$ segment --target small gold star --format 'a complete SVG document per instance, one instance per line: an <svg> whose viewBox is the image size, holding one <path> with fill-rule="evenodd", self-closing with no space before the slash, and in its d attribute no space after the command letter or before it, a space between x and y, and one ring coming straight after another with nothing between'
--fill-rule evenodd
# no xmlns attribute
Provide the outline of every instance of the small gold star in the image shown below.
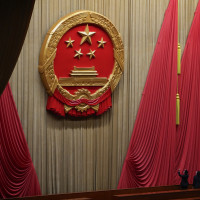
<svg viewBox="0 0 200 200"><path fill-rule="evenodd" d="M68 41L64 41L67 43L67 48L71 46L72 48L73 46L73 42L76 40L71 40L71 37L69 37Z"/></svg>
<svg viewBox="0 0 200 200"><path fill-rule="evenodd" d="M90 58L90 59L95 58L95 55L94 54L96 50L92 51L90 48L90 52L86 54L91 57Z"/></svg>
<svg viewBox="0 0 200 200"><path fill-rule="evenodd" d="M83 55L83 53L81 53L81 49L77 50L79 51L75 50L76 53L74 57L78 57L79 60L81 58L79 57Z"/></svg>
<svg viewBox="0 0 200 200"><path fill-rule="evenodd" d="M78 32L82 37L81 43L79 44L81 45L85 42L87 41L90 45L92 44L91 37L92 36L97 32L89 32L89 28L87 23L85 30L83 31L78 31Z"/></svg>
<svg viewBox="0 0 200 200"><path fill-rule="evenodd" d="M103 49L104 47L104 43L105 45L106 41L103 41L103 36L100 41L97 42L99 43L98 48L102 47Z"/></svg>

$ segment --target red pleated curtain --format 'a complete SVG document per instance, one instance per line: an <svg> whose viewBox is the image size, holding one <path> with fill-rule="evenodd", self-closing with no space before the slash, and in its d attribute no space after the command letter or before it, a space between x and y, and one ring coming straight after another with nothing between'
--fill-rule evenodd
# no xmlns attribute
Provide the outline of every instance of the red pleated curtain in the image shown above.
<svg viewBox="0 0 200 200"><path fill-rule="evenodd" d="M14 101L11 90L9 84L8 84L3 93L0 97L0 193L1 197L5 198L12 197L18 197L38 195L41 194L40 189L39 183L37 177L30 155L28 147L21 124Z"/></svg>
<svg viewBox="0 0 200 200"><path fill-rule="evenodd" d="M199 157L200 147L200 81L200 0L198 4L187 40L182 58L181 67L181 74L179 80L179 89L181 105L180 110L180 125L175 128L175 96L177 84L176 82L177 78L176 72L177 66L176 60L177 56L177 0L171 0L167 9L163 23L155 49L145 87L141 101L127 155L125 159L119 183L118 188L125 188L145 186L173 185L180 183L180 178L177 174L177 169L188 169L189 173L189 182L191 185L196 171L200 169L200 161Z"/></svg>
<svg viewBox="0 0 200 200"><path fill-rule="evenodd" d="M175 151L176 145L176 99L177 77L177 32L178 26L177 21L178 13L177 0L170 0L159 35L152 59L149 71L140 104L132 135L127 154L124 163L118 186L118 188L144 187L164 185L171 185L175 184L174 180L175 174L175 163L176 155Z"/></svg>
<svg viewBox="0 0 200 200"><path fill-rule="evenodd" d="M176 159L177 169L188 169L189 173L189 182L192 183L196 170L200 170L200 144L200 83L200 0L196 9L196 10L190 31L187 40L183 54L181 63L182 69L181 75L179 81L179 87L181 103L180 118L181 123L177 130L177 146Z"/></svg>

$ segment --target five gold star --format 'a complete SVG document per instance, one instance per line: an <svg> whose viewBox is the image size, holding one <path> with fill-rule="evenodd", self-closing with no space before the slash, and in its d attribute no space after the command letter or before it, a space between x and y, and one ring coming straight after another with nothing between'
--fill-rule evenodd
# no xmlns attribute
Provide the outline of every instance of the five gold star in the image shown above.
<svg viewBox="0 0 200 200"><path fill-rule="evenodd" d="M86 54L91 58L89 59L95 58L95 55L94 54L96 50L92 51L90 48L90 52Z"/></svg>
<svg viewBox="0 0 200 200"><path fill-rule="evenodd" d="M69 37L68 41L64 41L67 43L67 48L71 46L72 48L73 46L73 42L76 40L71 40L71 37Z"/></svg>
<svg viewBox="0 0 200 200"><path fill-rule="evenodd" d="M75 50L76 53L74 57L78 57L79 60L81 58L79 57L83 55L83 53L81 53L81 49L77 50L79 51Z"/></svg>
<svg viewBox="0 0 200 200"><path fill-rule="evenodd" d="M91 37L92 36L97 32L89 32L89 28L87 23L85 30L86 31L78 31L78 32L82 37L82 39L80 45L81 45L85 42L87 41L90 45L92 44Z"/></svg>
<svg viewBox="0 0 200 200"><path fill-rule="evenodd" d="M103 41L103 36L100 41L97 42L99 43L98 48L102 47L103 49L104 47L104 43L105 45L106 41Z"/></svg>

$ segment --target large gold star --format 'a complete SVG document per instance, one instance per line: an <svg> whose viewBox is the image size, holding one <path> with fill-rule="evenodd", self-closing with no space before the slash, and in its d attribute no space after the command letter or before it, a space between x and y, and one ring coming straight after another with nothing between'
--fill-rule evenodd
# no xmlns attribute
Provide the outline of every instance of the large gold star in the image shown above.
<svg viewBox="0 0 200 200"><path fill-rule="evenodd" d="M92 51L90 48L90 52L86 54L91 58L89 59L95 58L95 55L94 54L96 50Z"/></svg>
<svg viewBox="0 0 200 200"><path fill-rule="evenodd" d="M92 44L91 37L92 36L97 32L89 32L89 28L87 23L85 30L86 31L78 31L78 32L82 37L82 39L80 45L81 45L85 42L87 41L90 45Z"/></svg>
<svg viewBox="0 0 200 200"><path fill-rule="evenodd" d="M73 46L73 42L76 40L71 40L71 37L69 37L68 41L64 41L67 43L67 48L71 46L72 48Z"/></svg>
<svg viewBox="0 0 200 200"><path fill-rule="evenodd" d="M104 47L104 43L105 45L106 41L103 41L103 36L100 41L97 42L99 43L98 48L102 47L103 49Z"/></svg>
<svg viewBox="0 0 200 200"><path fill-rule="evenodd" d="M77 50L79 51L75 50L76 53L74 57L78 57L79 60L81 58L79 57L83 55L83 53L81 53L81 49Z"/></svg>

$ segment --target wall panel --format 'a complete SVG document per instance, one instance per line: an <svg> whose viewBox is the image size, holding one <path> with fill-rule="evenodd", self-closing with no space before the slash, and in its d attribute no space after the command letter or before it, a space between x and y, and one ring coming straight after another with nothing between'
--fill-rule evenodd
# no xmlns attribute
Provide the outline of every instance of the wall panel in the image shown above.
<svg viewBox="0 0 200 200"><path fill-rule="evenodd" d="M117 185L128 146L142 93L156 41L169 0L36 0L32 18L23 48L16 67L10 81L14 97L33 161L36 169L43 194L75 192L109 189L115 189ZM123 76L112 96L113 107L101 116L97 117L92 117L82 120L72 120L69 118L62 119L55 116L45 110L47 95L40 79L38 68L38 63L40 48L48 29L61 17L73 11L82 9L92 10L107 16L113 23L121 34L124 43L125 51L125 70ZM184 46L188 32L190 27L197 2L197 0L180 0L180 38L182 47Z"/></svg>

